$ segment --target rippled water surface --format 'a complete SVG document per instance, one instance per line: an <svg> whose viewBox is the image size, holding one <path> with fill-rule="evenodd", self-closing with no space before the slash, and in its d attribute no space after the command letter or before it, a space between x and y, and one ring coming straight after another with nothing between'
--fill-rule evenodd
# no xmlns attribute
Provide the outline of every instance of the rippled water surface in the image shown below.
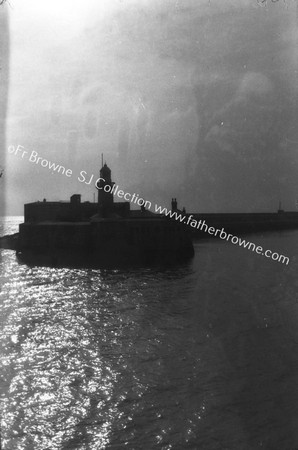
<svg viewBox="0 0 298 450"><path fill-rule="evenodd" d="M3 450L87 449L160 449L245 450L257 448L291 450L298 448L297 422L298 418L298 231L249 236L251 241L290 257L290 264L286 266L225 242L214 240L196 243L196 256L190 263L178 267L125 270L60 269L32 267L19 263L13 251L0 250L1 280L0 306L1 310L1 437ZM1 233L16 231L17 219L13 218L2 223Z"/></svg>

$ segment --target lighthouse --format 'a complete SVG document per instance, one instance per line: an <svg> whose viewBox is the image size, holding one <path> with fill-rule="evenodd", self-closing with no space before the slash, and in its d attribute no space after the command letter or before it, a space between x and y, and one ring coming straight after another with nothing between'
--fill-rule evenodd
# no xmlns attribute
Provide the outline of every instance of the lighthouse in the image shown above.
<svg viewBox="0 0 298 450"><path fill-rule="evenodd" d="M106 163L100 168L100 178L97 184L98 194L98 202L99 212L102 217L106 217L108 213L112 211L113 205L113 189L114 183L111 178L111 171Z"/></svg>

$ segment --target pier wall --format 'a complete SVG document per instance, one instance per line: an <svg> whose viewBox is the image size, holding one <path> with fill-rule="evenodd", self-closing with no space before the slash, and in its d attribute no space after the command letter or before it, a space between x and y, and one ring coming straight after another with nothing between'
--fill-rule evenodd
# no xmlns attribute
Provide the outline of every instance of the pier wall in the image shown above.
<svg viewBox="0 0 298 450"><path fill-rule="evenodd" d="M211 213L193 214L193 217L198 223L201 219L201 223L205 222L208 227L212 227L220 229L224 228L226 231L234 233L241 233L261 231L272 230L278 230L294 228L298 228L298 212L292 212L266 213L223 213L215 214ZM205 228L201 226L201 230L192 228L192 232L194 236L204 234Z"/></svg>

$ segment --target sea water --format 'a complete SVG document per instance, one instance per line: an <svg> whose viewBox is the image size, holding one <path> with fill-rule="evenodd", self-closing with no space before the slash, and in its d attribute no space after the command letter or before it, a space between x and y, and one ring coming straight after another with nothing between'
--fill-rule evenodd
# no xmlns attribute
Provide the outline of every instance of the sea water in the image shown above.
<svg viewBox="0 0 298 450"><path fill-rule="evenodd" d="M14 251L0 249L1 283L0 308L1 375L0 382L1 442L3 450L31 450L164 449L241 450L262 449L293 450L298 448L298 230L250 235L249 241L290 257L289 265L281 264L227 242L212 238L195 242L195 258L182 266L111 270L30 267L18 261ZM16 232L21 218L7 218L1 222L1 234Z"/></svg>

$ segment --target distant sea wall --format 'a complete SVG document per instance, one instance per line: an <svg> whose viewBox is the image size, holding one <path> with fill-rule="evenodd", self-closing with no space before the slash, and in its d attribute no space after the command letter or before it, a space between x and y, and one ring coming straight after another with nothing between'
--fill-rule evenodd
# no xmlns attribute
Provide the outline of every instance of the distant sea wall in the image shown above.
<svg viewBox="0 0 298 450"><path fill-rule="evenodd" d="M202 237L204 234L207 238L206 230L203 224L205 223L208 227L212 227L220 229L224 228L227 231L233 233L242 233L262 231L289 229L294 228L298 228L298 212L286 212L283 211L275 213L204 213L200 214L194 213L193 217L197 222L201 221L200 229L193 228L192 230L193 236Z"/></svg>

